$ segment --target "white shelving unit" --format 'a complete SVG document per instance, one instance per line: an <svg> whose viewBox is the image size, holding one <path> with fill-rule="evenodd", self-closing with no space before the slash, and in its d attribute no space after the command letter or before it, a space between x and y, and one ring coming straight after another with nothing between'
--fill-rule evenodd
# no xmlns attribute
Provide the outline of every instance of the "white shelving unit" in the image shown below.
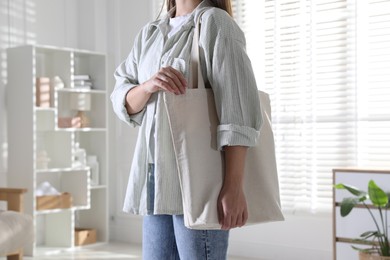
<svg viewBox="0 0 390 260"><path fill-rule="evenodd" d="M51 253L50 250L67 250L75 246L75 228L92 228L97 230L97 242L108 242L108 226L108 135L107 114L108 96L106 86L106 58L105 54L94 52L44 46L33 46L29 45L7 49L8 71L7 100L8 122L8 183L10 187L21 187L29 189L25 199L25 212L34 216L35 236L35 242L25 254L29 255ZM73 203L70 209L36 210L36 187L45 180L61 192L68 192L72 195ZM58 117L74 117L77 111L72 110L69 104L71 95L90 94L91 109L86 112L90 122L89 128L58 128ZM42 77L53 78L59 76L64 83L64 88L51 88L53 102L51 106L46 108L36 106L36 78ZM99 166L99 183L92 187L90 178L91 170L88 166L74 167L76 143L86 150L86 155L97 155ZM76 89L73 81L75 75L90 75L93 82L93 89ZM47 169L38 168L37 164L38 152L45 150L50 160Z"/></svg>

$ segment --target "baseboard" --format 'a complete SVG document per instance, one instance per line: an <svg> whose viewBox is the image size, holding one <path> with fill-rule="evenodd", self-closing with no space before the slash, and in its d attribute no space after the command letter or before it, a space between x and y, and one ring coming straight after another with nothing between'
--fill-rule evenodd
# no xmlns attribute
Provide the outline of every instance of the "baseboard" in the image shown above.
<svg viewBox="0 0 390 260"><path fill-rule="evenodd" d="M332 259L332 251L324 251L316 249L304 248L292 247L284 245L274 245L270 244L245 242L234 240L231 239L229 243L228 255L243 257L251 259L262 260L283 260L287 259L292 260L327 260Z"/></svg>

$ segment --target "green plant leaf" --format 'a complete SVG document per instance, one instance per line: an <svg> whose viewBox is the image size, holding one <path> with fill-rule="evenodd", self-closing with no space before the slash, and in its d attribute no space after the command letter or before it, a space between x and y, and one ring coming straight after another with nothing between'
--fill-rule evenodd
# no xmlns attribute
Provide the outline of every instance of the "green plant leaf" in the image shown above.
<svg viewBox="0 0 390 260"><path fill-rule="evenodd" d="M340 205L340 212L342 217L344 217L348 215L352 210L355 206L356 205L358 204L359 200L358 198L344 198Z"/></svg>
<svg viewBox="0 0 390 260"><path fill-rule="evenodd" d="M365 250L365 249L357 247L353 245L351 247L355 250L361 251Z"/></svg>
<svg viewBox="0 0 390 260"><path fill-rule="evenodd" d="M368 191L369 197L371 201L373 204L374 205L378 207L385 207L388 203L389 199L387 194L380 188L377 185L373 180L370 180L369 184L368 185Z"/></svg>
<svg viewBox="0 0 390 260"><path fill-rule="evenodd" d="M360 248L353 245L351 247L355 250L356 250L367 253L372 253L377 252L377 249L373 248Z"/></svg>
<svg viewBox="0 0 390 260"><path fill-rule="evenodd" d="M359 236L365 239L367 239L373 236L378 237L378 232L379 231L368 231L363 233ZM382 235L380 234L379 234L380 237Z"/></svg>
<svg viewBox="0 0 390 260"><path fill-rule="evenodd" d="M352 194L356 196L360 196L358 197L365 196L367 193L363 191L362 191L357 188L353 186L348 185L340 183L333 186L337 189L345 189L347 190Z"/></svg>
<svg viewBox="0 0 390 260"><path fill-rule="evenodd" d="M360 252L362 252L368 254L379 254L379 252L377 248L362 248L354 246L350 246L354 249Z"/></svg>

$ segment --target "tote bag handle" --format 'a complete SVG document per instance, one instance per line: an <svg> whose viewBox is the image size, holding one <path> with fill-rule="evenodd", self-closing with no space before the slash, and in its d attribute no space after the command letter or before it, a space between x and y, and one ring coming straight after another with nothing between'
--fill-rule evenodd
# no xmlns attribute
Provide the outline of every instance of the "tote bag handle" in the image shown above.
<svg viewBox="0 0 390 260"><path fill-rule="evenodd" d="M196 20L193 39L192 43L191 56L191 60L192 84L192 88L205 89L205 85L200 63L199 45L200 31L200 21L201 17L203 14L207 9L200 12Z"/></svg>

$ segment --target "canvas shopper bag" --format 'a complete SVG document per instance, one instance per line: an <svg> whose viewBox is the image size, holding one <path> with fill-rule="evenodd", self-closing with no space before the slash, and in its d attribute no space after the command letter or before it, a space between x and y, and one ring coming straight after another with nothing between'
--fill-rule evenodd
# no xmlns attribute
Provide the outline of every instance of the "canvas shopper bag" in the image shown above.
<svg viewBox="0 0 390 260"><path fill-rule="evenodd" d="M213 90L205 86L199 63L199 18L196 24L192 47L191 62L194 88L187 89L185 95L176 95L165 91L164 96L165 107L167 112L180 181L183 204L185 226L192 229L221 229L218 219L217 206L217 200L222 186L224 175L224 164L223 153L217 150L217 127L219 123L216 111ZM284 219L281 212L273 133L271 126L270 101L267 93L259 91L263 122L260 132L260 136L256 146L248 149L246 158L244 180L244 188L248 209L248 218L247 225L265 222L279 221Z"/></svg>

